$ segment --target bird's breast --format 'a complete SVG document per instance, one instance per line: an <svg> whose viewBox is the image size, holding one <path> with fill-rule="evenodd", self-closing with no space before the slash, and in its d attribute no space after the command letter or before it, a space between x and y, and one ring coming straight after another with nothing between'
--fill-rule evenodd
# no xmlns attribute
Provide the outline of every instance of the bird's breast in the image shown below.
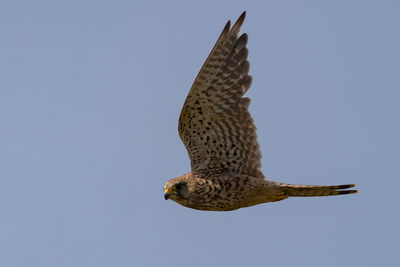
<svg viewBox="0 0 400 267"><path fill-rule="evenodd" d="M258 204L262 203L259 196L261 191L259 184L258 186L259 181L255 181L250 177L244 177L240 176L236 177L224 177L220 177L206 178L208 179L194 177L190 184L190 196L182 205L192 208L202 210L225 211L234 210L239 208ZM261 180L258 177L257 180Z"/></svg>

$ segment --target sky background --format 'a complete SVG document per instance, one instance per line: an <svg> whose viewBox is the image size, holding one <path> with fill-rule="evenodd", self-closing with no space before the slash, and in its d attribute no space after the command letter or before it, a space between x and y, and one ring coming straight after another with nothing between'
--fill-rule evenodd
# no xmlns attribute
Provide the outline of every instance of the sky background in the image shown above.
<svg viewBox="0 0 400 267"><path fill-rule="evenodd" d="M400 185L400 104L400 34L399 1L82 1L2 1L0 6L0 266L10 267L43 266L72 267L107 266L326 266L398 266L400 235L399 189ZM163 198L162 185L169 179L190 171L189 159L177 133L178 116L192 82L228 19L235 21L244 9L248 12L242 31L249 34L249 57L253 84L247 95L253 99L250 108L257 125L264 173L268 179L298 184L335 184L358 183L361 194L326 198L294 198L280 202L260 205L231 212L207 212L188 209Z"/></svg>

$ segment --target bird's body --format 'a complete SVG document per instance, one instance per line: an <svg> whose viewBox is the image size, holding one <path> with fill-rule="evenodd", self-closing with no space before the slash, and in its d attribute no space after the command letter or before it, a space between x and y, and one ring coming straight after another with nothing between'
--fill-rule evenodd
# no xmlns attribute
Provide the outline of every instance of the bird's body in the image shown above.
<svg viewBox="0 0 400 267"><path fill-rule="evenodd" d="M243 34L239 37L240 29L245 17L245 11L231 28L228 22L195 80L183 106L178 125L179 134L188 152L191 162L192 172L170 180L164 186L165 198L173 200L186 207L202 210L221 211L228 211L264 203L282 200L292 196L326 196L356 193L358 190L344 190L355 186L354 184L346 185L324 186L292 185L266 180L261 170L261 155L257 141L256 128L248 109L251 100L243 96L250 87L252 78L248 74L249 68L247 42L247 34Z"/></svg>
<svg viewBox="0 0 400 267"><path fill-rule="evenodd" d="M266 180L263 178L237 174L229 174L215 175L211 177L201 177L197 176L192 173L187 173L185 175L172 179L166 183L165 190L168 197L182 205L193 209L215 211L229 211L264 203L283 200L289 197L326 196L354 193L358 190L339 190L350 188L355 184L344 185L324 186L302 185L292 185ZM180 195L172 192L177 191L176 184L185 184L186 189L179 188Z"/></svg>
<svg viewBox="0 0 400 267"><path fill-rule="evenodd" d="M173 184L185 181L187 185L188 192L187 197L177 197L171 194L170 198L182 205L187 207L201 210L222 211L228 211L263 203L281 200L287 198L279 186L275 186L271 183L263 179L252 177L247 175L229 174L216 175L208 178L203 178L189 173L169 181Z"/></svg>

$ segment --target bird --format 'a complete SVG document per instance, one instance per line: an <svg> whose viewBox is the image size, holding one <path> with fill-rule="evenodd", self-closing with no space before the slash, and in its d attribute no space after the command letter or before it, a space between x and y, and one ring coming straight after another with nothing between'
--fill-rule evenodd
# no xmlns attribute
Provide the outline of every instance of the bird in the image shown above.
<svg viewBox="0 0 400 267"><path fill-rule="evenodd" d="M261 154L256 132L256 127L248 108L251 100L243 95L250 89L252 78L249 74L248 48L247 47L248 37L247 33L239 34L246 15L245 10L233 25L228 21L197 76L188 94L181 111L178 126L179 135L186 148L191 164L191 172L167 181L163 188L165 200L171 199L183 206L194 209L208 211L231 211L264 203L280 201L292 197L304 197L333 196L357 193L359 191L350 189L357 184L331 185L326 186L314 185L295 185L267 180L261 170Z"/></svg>

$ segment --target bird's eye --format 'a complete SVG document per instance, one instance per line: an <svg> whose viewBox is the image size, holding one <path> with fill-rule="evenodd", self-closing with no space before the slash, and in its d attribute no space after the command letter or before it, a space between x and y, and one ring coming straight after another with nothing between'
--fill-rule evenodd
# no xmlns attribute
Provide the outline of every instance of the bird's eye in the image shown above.
<svg viewBox="0 0 400 267"><path fill-rule="evenodd" d="M182 184L178 183L180 184L178 184L175 186L176 190L180 190L182 188Z"/></svg>

